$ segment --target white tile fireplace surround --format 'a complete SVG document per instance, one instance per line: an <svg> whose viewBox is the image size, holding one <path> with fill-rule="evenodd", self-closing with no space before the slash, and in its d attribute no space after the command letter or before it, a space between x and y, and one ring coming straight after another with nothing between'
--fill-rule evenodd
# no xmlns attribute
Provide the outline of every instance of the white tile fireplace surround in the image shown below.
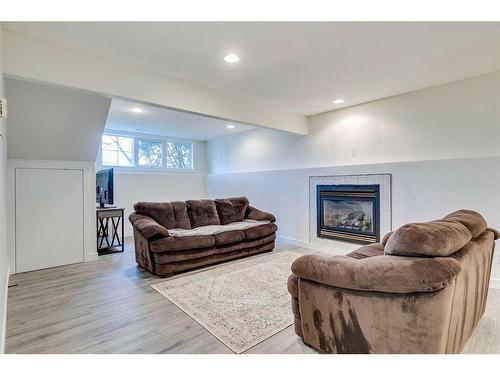
<svg viewBox="0 0 500 375"><path fill-rule="evenodd" d="M318 237L317 232L317 185L379 185L380 209L380 238L392 230L393 226L392 221L392 178L391 174L360 174L358 175L342 175L320 176L309 176L309 239L310 243L315 244L315 247L334 249L337 251L344 253L352 251L360 247L360 244L346 242L333 239Z"/></svg>

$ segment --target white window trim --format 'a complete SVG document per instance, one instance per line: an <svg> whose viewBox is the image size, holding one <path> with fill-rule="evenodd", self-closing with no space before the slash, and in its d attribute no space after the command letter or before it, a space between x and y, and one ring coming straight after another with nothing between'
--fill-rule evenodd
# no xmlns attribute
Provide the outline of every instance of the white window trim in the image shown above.
<svg viewBox="0 0 500 375"><path fill-rule="evenodd" d="M118 173L182 173L193 174L198 172L195 159L195 142L192 140L180 139L135 133L110 130L108 131L104 131L101 137L104 135L134 138L134 160L135 166L131 167L104 165L102 163L102 141L100 141L96 164L98 170L112 168ZM138 150L138 140L161 142L163 143L170 142L188 143L191 144L192 168L169 168L165 167L166 163L166 158L165 147L164 145L163 160L163 166L147 166L139 165Z"/></svg>

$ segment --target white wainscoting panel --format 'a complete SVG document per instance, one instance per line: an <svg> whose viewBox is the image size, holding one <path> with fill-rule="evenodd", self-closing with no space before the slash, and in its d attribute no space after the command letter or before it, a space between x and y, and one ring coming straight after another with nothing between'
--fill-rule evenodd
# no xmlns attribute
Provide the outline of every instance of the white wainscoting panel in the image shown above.
<svg viewBox="0 0 500 375"><path fill-rule="evenodd" d="M22 272L84 261L84 213L83 190L83 169L20 168L16 168L15 173L15 237L16 259L16 272Z"/></svg>

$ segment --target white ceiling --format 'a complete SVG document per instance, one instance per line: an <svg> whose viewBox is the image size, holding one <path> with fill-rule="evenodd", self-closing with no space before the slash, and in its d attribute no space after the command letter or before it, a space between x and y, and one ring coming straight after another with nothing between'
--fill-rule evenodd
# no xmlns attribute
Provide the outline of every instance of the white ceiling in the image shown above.
<svg viewBox="0 0 500 375"><path fill-rule="evenodd" d="M500 70L500 22L482 23L384 23L319 22L281 23L142 23L105 22L101 23L3 23L4 28L75 48L90 53L142 67L146 69L211 87L216 87L282 103L298 113L311 114L343 107ZM240 56L241 60L238 64L226 64L222 57L229 52ZM342 105L332 104L333 100L340 97L347 101Z"/></svg>
<svg viewBox="0 0 500 375"><path fill-rule="evenodd" d="M202 140L208 140L221 136L233 134L256 128L255 127L238 123L177 111L167 109L155 106L139 104L122 100L113 99L110 108L105 128L107 129L162 136L185 139ZM140 108L144 111L141 113L136 113L131 110L134 108ZM233 125L234 129L228 129L227 125Z"/></svg>

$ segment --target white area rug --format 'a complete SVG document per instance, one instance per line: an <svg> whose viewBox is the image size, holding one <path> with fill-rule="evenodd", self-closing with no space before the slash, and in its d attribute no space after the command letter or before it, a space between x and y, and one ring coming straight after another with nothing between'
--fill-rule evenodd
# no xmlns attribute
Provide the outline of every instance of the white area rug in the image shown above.
<svg viewBox="0 0 500 375"><path fill-rule="evenodd" d="M291 272L290 267L294 260L303 254L290 251L285 251L221 265L209 270L166 281L151 286L156 290L179 307L214 335L232 350L237 353L241 353L293 324L293 316L291 308L291 298L287 290L287 279Z"/></svg>

